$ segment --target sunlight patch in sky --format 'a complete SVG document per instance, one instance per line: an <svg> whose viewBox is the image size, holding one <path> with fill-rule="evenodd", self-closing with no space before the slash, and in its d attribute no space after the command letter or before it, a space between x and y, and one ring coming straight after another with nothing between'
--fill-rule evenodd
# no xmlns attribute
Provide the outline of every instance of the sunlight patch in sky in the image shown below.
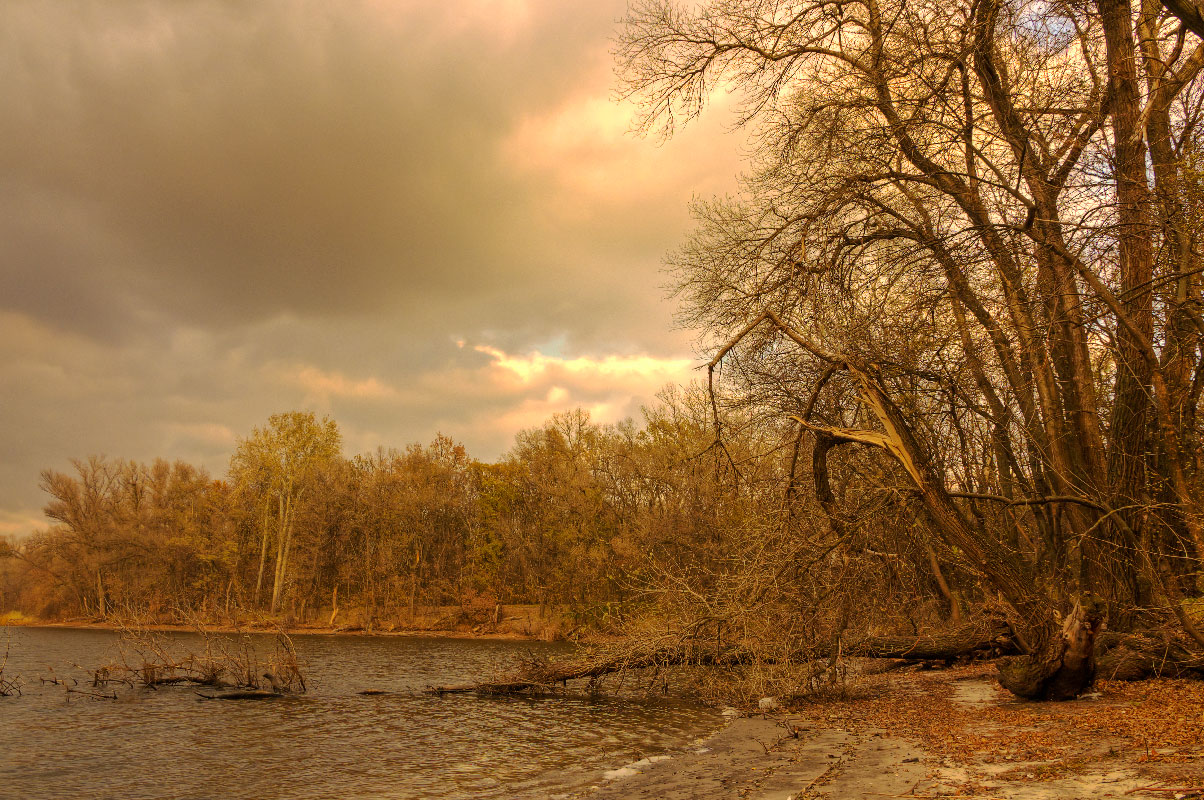
<svg viewBox="0 0 1204 800"><path fill-rule="evenodd" d="M493 365L512 375L522 384L529 384L563 375L572 376L578 380L592 384L600 382L616 385L642 385L654 380L658 385L689 380L693 363L689 358L660 358L647 355L566 358L546 355L537 350L524 355L513 355L486 345L476 345L472 349L490 356Z"/></svg>

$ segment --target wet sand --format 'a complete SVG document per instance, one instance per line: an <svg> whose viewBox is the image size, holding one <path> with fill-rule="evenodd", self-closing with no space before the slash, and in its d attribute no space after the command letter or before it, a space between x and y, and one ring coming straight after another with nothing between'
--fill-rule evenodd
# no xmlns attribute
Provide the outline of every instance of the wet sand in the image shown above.
<svg viewBox="0 0 1204 800"><path fill-rule="evenodd" d="M920 760L923 752L907 742L878 732L856 732L838 729L809 729L801 718L788 716L739 718L692 750L645 767L615 771L620 774L590 794L579 795L597 800L727 800L740 797L749 800L794 800L811 796L850 797L908 795L929 773Z"/></svg>

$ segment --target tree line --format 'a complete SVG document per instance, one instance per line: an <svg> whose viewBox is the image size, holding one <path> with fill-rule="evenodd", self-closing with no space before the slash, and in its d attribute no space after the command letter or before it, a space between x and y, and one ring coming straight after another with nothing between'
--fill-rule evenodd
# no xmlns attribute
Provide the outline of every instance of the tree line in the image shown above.
<svg viewBox="0 0 1204 800"><path fill-rule="evenodd" d="M699 390L671 389L646 410L641 424L598 425L582 410L554 415L545 425L518 433L512 449L494 464L472 459L463 446L440 434L427 444L344 457L337 423L305 411L277 414L238 442L226 476L214 477L196 465L159 459L146 463L95 456L73 461L71 472L47 470L40 476L52 525L28 538L7 543L7 559L0 559L0 606L50 618L120 614L189 615L215 620L246 613L305 621L324 620L337 608L368 626L382 627L411 620L425 608L523 603L563 611L579 622L601 623L642 592L652 550L702 555L723 537L723 527L752 512L765 493L779 490L772 479L730 487L714 468L708 406Z"/></svg>

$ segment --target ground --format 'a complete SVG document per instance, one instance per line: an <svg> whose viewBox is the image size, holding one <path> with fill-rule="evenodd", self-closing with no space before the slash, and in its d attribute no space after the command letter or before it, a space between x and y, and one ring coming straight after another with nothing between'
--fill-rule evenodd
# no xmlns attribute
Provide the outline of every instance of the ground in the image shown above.
<svg viewBox="0 0 1204 800"><path fill-rule="evenodd" d="M1077 701L1054 703L1020 702L999 687L988 664L933 672L896 673L867 677L847 689L848 696L817 699L783 712L736 719L715 737L674 758L626 770L589 796L595 800L771 800L968 797L1025 800L1117 797L1204 798L1204 681L1152 680L1138 683L1102 682L1095 693Z"/></svg>

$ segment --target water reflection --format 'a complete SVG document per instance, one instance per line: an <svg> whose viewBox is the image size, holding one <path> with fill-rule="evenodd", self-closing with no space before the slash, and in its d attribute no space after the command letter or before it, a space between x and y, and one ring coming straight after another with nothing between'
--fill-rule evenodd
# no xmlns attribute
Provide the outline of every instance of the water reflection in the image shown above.
<svg viewBox="0 0 1204 800"><path fill-rule="evenodd" d="M494 641L316 636L295 636L299 656L307 666L310 694L259 702L204 702L188 687L122 690L117 701L67 700L63 687L39 684L38 676L83 677L71 664L99 665L115 658L117 636L111 632L55 629L5 629L0 636L12 635L8 674L23 676L24 696L0 699L0 797L5 798L482 798L537 798L564 795L598 781L603 770L646 756L678 749L717 728L715 714L687 703L595 698L526 699L466 695L428 696L417 691L428 685L464 681L503 670L525 651L551 656L564 645ZM394 693L369 696L356 694L366 688Z"/></svg>

